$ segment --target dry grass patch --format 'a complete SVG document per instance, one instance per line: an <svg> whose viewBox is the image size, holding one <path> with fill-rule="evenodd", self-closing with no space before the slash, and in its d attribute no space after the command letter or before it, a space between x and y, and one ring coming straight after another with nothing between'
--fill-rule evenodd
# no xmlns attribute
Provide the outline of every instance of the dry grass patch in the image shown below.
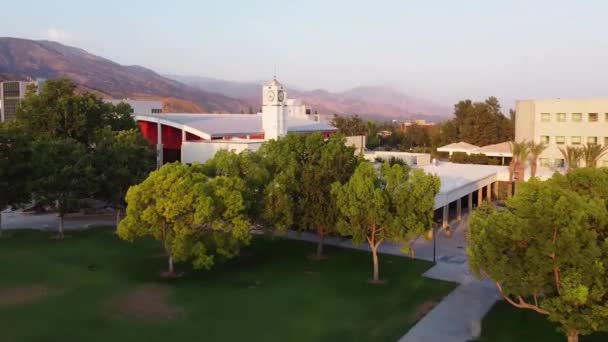
<svg viewBox="0 0 608 342"><path fill-rule="evenodd" d="M48 287L43 285L33 285L31 286L25 286L10 288L0 288L0 305L16 305L23 304L29 302L38 300L47 296L49 292Z"/></svg>
<svg viewBox="0 0 608 342"><path fill-rule="evenodd" d="M137 287L128 293L118 301L115 305L119 317L140 319L150 321L156 321L166 319L174 319L182 310L174 306L169 303L169 287L164 285L156 284L146 284Z"/></svg>

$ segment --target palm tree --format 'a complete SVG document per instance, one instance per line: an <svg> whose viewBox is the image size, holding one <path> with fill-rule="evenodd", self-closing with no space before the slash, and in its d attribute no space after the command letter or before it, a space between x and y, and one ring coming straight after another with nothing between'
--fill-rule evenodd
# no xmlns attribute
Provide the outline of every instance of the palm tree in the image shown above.
<svg viewBox="0 0 608 342"><path fill-rule="evenodd" d="M573 146L566 146L566 148L559 148L559 149L563 156L566 163L566 169L567 167L566 173L579 167L580 160L583 155L583 149L579 147Z"/></svg>
<svg viewBox="0 0 608 342"><path fill-rule="evenodd" d="M531 167L531 178L535 178L538 165L537 161L539 157L542 153L547 147L543 144L541 143L537 144L532 141L528 144L529 155L530 154L529 158Z"/></svg>
<svg viewBox="0 0 608 342"><path fill-rule="evenodd" d="M515 177L516 187L517 189L517 183L524 179L524 172L525 162L528 158L529 152L529 148L528 144L525 140L519 143L515 142L510 143L512 158L511 162L509 166L509 180L511 184ZM511 189L509 189L509 196L511 196Z"/></svg>
<svg viewBox="0 0 608 342"><path fill-rule="evenodd" d="M585 166L595 168L597 167L597 161L605 155L608 151L608 146L601 147L600 145L596 144L585 144L582 149L582 156L585 161Z"/></svg>

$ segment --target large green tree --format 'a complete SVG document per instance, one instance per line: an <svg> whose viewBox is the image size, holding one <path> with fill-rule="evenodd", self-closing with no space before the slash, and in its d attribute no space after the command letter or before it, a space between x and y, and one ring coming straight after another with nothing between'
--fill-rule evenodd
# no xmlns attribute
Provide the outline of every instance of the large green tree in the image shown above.
<svg viewBox="0 0 608 342"><path fill-rule="evenodd" d="M440 181L437 176L425 174L422 170L415 170L411 172L407 166L383 164L378 171L371 162L361 162L347 183L343 184L335 183L332 189L337 201L337 206L341 213L338 226L339 232L343 235L352 237L353 243L358 245L366 241L372 253L373 269L373 276L371 281L375 283L381 282L379 273L378 250L382 243L386 241L406 243L416 236L432 228L433 218L434 199L440 188Z"/></svg>
<svg viewBox="0 0 608 342"><path fill-rule="evenodd" d="M324 142L320 134L314 134L307 137L305 147L306 158L302 162L301 195L297 204L300 214L299 225L302 229L315 231L318 236L316 258L320 260L324 257L323 253L324 239L327 234L335 232L339 213L336 203L336 198L331 193L332 184L337 182L343 184L350 178L359 162L354 153L354 148L345 146L345 138L341 135L334 135Z"/></svg>
<svg viewBox="0 0 608 342"><path fill-rule="evenodd" d="M435 135L434 141L437 142L439 146L460 141L464 141L478 146L482 146L514 140L514 123L513 118L507 118L502 112L501 107L498 101L495 97L490 97L482 102L474 102L470 100L464 100L457 103L454 107L454 118L442 124L441 129L440 136Z"/></svg>
<svg viewBox="0 0 608 342"><path fill-rule="evenodd" d="M15 127L9 123L4 124L0 124L0 238L2 235L2 219L1 212L7 207L20 205L30 200L30 188L31 184L32 170L30 162L31 158L31 138L22 130Z"/></svg>
<svg viewBox="0 0 608 342"><path fill-rule="evenodd" d="M262 222L262 215L264 208L264 193L265 189L272 177L267 167L266 162L259 153L248 151L244 151L240 153L235 153L234 151L220 150L209 160L202 166L205 174L210 177L224 176L229 177L236 177L242 179L245 183L245 189L243 194L247 215L254 224L261 226Z"/></svg>
<svg viewBox="0 0 608 342"><path fill-rule="evenodd" d="M469 246L467 250L471 268L478 277L487 277L494 281L507 302L518 308L532 310L547 316L549 320L558 323L570 341L577 341L579 335L608 330L608 265L604 261L608 256L608 243L606 231L608 215L604 198L589 194L581 195L581 185L589 186L589 182L606 177L598 173L594 175L578 175L572 178L559 175L545 182L534 179L522 185L516 195L507 202L507 210L497 210L490 206L481 207L470 217L468 235ZM607 184L605 178L597 187Z"/></svg>
<svg viewBox="0 0 608 342"><path fill-rule="evenodd" d="M86 152L84 145L72 139L62 139L40 140L33 143L33 150L32 167L34 171L32 184L33 198L38 204L47 205L54 205L57 211L59 220L58 234L60 239L64 237L64 215L72 209L77 208L79 200L90 196L95 192L95 186L94 171Z"/></svg>
<svg viewBox="0 0 608 342"><path fill-rule="evenodd" d="M127 194L127 214L118 227L118 234L120 238L131 241L138 237L151 236L162 243L167 257L168 266L166 275L175 275L174 262L191 260L195 268L211 269L217 257L231 258L238 254L240 247L250 242L250 224L246 215L243 195L245 184L240 178L220 176L211 179L204 175L202 166L196 164L191 166L178 163L170 163L151 173L148 178L141 183L130 188Z"/></svg>
<svg viewBox="0 0 608 342"><path fill-rule="evenodd" d="M39 92L29 87L25 97L21 102L16 113L16 119L19 124L26 129L37 139L61 139L70 138L82 143L88 148L92 145L98 129L109 126L112 130L119 130L132 129L137 127L131 115L131 110L130 106L123 104L116 106L103 101L93 93L78 94L76 85L67 78L52 80L47 80Z"/></svg>
<svg viewBox="0 0 608 342"><path fill-rule="evenodd" d="M149 144L143 137L138 129L115 131L105 128L97 132L94 148L88 153L89 162L95 171L95 197L106 201L113 206L116 212L116 227L119 223L121 211L125 206L125 196L130 186L137 184L144 180L155 167L155 155Z"/></svg>
<svg viewBox="0 0 608 342"><path fill-rule="evenodd" d="M331 185L335 182L345 183L352 174L358 162L352 147L345 146L344 136L340 134L332 136L326 142L320 133L305 135L291 134L284 138L274 141L268 142L260 151L270 172L274 176L266 187L264 195L264 217L267 223L284 232L288 229L310 230L317 233L318 239L316 258L323 259L323 250L324 236L336 230L337 209L334 198L331 194Z"/></svg>

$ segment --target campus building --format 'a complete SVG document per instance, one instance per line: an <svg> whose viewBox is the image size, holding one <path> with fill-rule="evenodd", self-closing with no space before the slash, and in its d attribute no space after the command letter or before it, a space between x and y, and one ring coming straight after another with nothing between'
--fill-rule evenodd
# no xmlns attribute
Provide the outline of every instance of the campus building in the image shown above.
<svg viewBox="0 0 608 342"><path fill-rule="evenodd" d="M559 149L568 146L579 146L583 144L599 144L604 146L608 145L608 99L554 99L552 100L521 100L516 102L515 131L515 141L532 141L545 144L548 148L540 155L539 162L541 166L556 168L563 167L565 162L562 154ZM608 155L599 160L598 166L608 166Z"/></svg>
<svg viewBox="0 0 608 342"><path fill-rule="evenodd" d="M293 101L287 98L287 91L283 85L275 79L262 88L263 103L262 110L259 114L185 114L181 113L147 114L135 112L135 117L145 138L156 147L159 166L165 162L180 161L184 163L203 162L211 158L218 150L233 150L238 153L246 150L255 151L266 141L276 139L284 136L288 133L305 133L320 132L327 136L336 132L336 128L328 124L319 121L298 101Z"/></svg>
<svg viewBox="0 0 608 342"><path fill-rule="evenodd" d="M45 81L41 79L36 81L8 81L0 82L0 122L3 122L13 118L17 110L17 107L21 99L25 97L27 86L31 84L35 84L39 90Z"/></svg>

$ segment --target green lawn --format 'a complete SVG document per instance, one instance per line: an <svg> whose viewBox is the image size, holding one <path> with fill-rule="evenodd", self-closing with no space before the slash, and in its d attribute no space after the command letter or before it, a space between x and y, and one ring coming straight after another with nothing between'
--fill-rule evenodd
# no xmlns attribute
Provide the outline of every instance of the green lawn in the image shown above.
<svg viewBox="0 0 608 342"><path fill-rule="evenodd" d="M482 324L482 336L479 341L505 342L520 341L549 342L561 342L566 341L566 336L562 333L557 331L556 326L550 322L542 315L529 310L518 309L503 301L496 304L485 317ZM580 336L580 342L604 342L608 341L608 334L604 333L600 333L589 336Z"/></svg>
<svg viewBox="0 0 608 342"><path fill-rule="evenodd" d="M432 264L401 257L381 255L381 276L389 280L386 285L372 285L365 282L371 274L371 258L370 253L327 247L329 259L321 262L310 261L305 257L314 250L314 245L304 242L259 238L239 258L220 265L211 271L192 271L185 265L178 265L178 269L185 271L184 277L176 280L162 280L159 275L166 265L159 244L151 239L132 244L121 241L108 229L99 229L74 234L64 241L50 240L47 234L35 232L13 232L11 238L0 240L0 340L9 342L22 341L242 341L394 341L407 332L433 301L437 302L454 288L455 284L430 280L420 276Z"/></svg>

